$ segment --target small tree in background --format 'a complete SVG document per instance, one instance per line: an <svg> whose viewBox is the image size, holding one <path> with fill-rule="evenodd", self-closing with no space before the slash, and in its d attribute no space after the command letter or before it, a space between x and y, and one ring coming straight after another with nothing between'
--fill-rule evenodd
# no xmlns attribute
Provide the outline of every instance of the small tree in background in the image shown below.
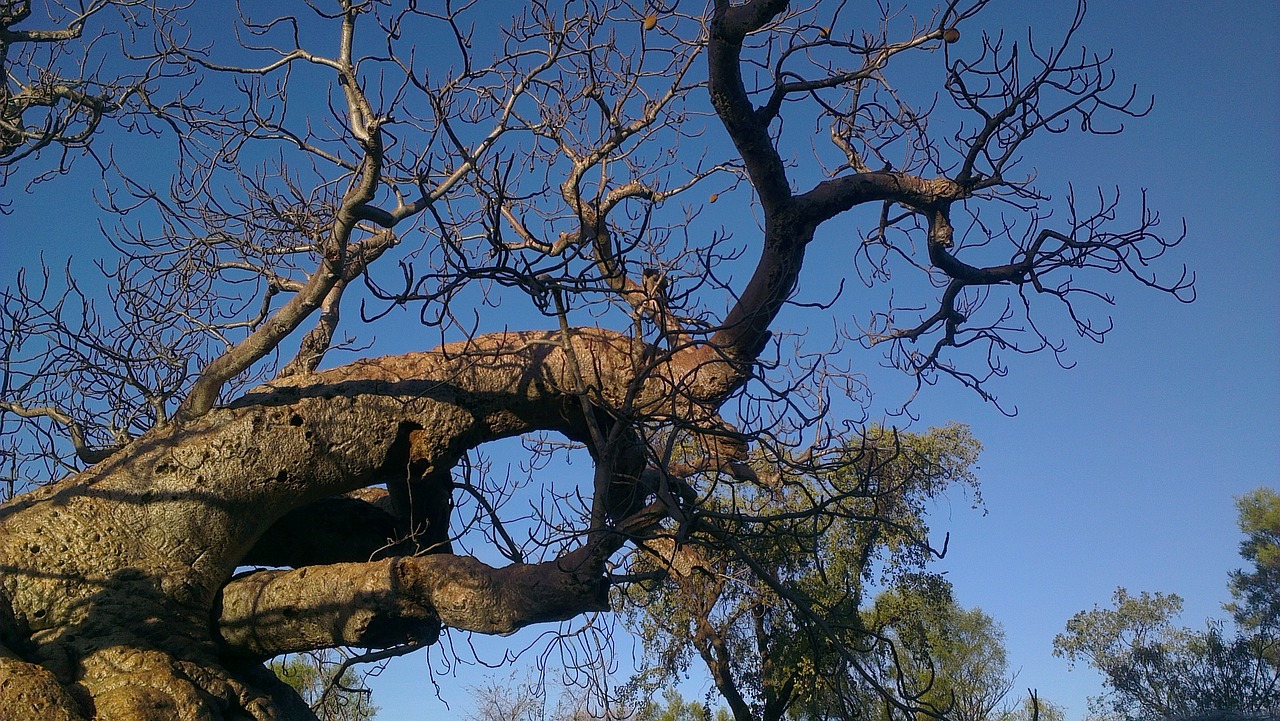
<svg viewBox="0 0 1280 721"><path fill-rule="evenodd" d="M1091 709L1104 718L1137 719L1243 714L1280 715L1280 614L1278 562L1280 558L1280 494L1262 487L1238 499L1239 525L1247 537L1240 550L1253 569L1232 572L1230 588L1235 601L1226 605L1237 625L1233 636L1224 622L1209 620L1202 632L1174 625L1183 605L1180 596L1162 593L1133 595L1119 587L1113 597L1113 607L1080 612L1067 622L1066 632L1054 638L1055 654L1073 662L1084 661L1105 675L1106 693L1091 700Z"/></svg>
<svg viewBox="0 0 1280 721"><path fill-rule="evenodd" d="M912 719L923 721L938 712L955 721L1061 721L1062 709L1037 697L1033 691L1019 703L1011 696L1017 675L1008 668L1003 629L995 619L978 608L966 609L955 602L949 583L936 576L921 575L901 579L895 587L878 595L873 605L863 613L865 627L875 638L893 641L876 647L867 666L876 670L876 683L908 697L917 697L925 701L923 711L905 711L878 700L873 685L848 673L842 679L851 689L815 697L791 717L808 721L846 720L885 721Z"/></svg>
<svg viewBox="0 0 1280 721"><path fill-rule="evenodd" d="M645 580L629 589L630 625L644 641L649 666L635 682L652 690L677 681L692 662L703 662L737 721L775 721L791 715L863 714L881 707L883 697L919 703L937 713L955 706L950 699L931 694L913 664L893 642L910 649L910 658L927 660L931 645L945 634L956 661L948 671L978 674L1004 673L1003 647L994 623L979 611L971 617L954 608L948 583L921 571L937 551L929 545L925 514L929 503L954 486L978 493L972 469L981 447L965 426L955 424L917 434L870 429L859 444L848 446L819 473L797 473L784 457L754 464L774 469L761 475L762 488L754 495L727 483L712 501L722 517L744 519L729 529L742 553L726 553L714 537L670 527L670 537L654 539L630 559L632 576ZM866 585L875 578L896 580L914 606L899 605L896 613L865 616L862 607ZM995 655L985 669L959 659L981 646ZM753 582L753 562L781 582L775 586ZM860 667L845 660L831 640L859 650ZM960 635L986 635L961 649ZM976 677L956 687L972 691L980 683ZM1008 686L982 691L1003 698Z"/></svg>
<svg viewBox="0 0 1280 721"><path fill-rule="evenodd" d="M868 625L876 634L898 639L898 651L892 662L880 664L885 676L913 689L934 708L945 711L953 721L991 721L1006 714L997 712L1013 688L1015 677L1009 672L1004 644L1004 631L996 621L980 609L962 609L951 597L949 584L939 584L933 589L907 585L880 594L868 614Z"/></svg>
<svg viewBox="0 0 1280 721"><path fill-rule="evenodd" d="M638 706L632 715L628 716L626 721L733 721L729 711L721 706L713 711L706 705L696 700L688 701L674 688L663 690L661 703L652 698Z"/></svg>
<svg viewBox="0 0 1280 721"><path fill-rule="evenodd" d="M283 681L295 690L320 721L371 721L377 717L378 707L371 702L371 691L359 674L344 665L343 659L335 650L293 655L274 659L270 664L271 670Z"/></svg>
<svg viewBox="0 0 1280 721"><path fill-rule="evenodd" d="M1254 490L1237 499L1240 527L1247 537L1241 544L1240 555L1252 565L1252 570L1236 570L1231 573L1229 587L1234 600L1227 605L1227 609L1241 628L1272 640L1268 657L1271 665L1280 665L1280 493L1273 489L1263 487Z"/></svg>
<svg viewBox="0 0 1280 721"><path fill-rule="evenodd" d="M518 681L515 677L502 681L490 678L485 684L469 687L474 707L464 718L468 721L733 721L728 712L722 708L712 711L701 702L685 700L676 688L663 689L660 702L655 694L636 695L637 687L630 687L628 703L615 704L603 709L590 709L588 689L562 684L553 699L548 692L553 690L542 680L529 677Z"/></svg>
<svg viewBox="0 0 1280 721"><path fill-rule="evenodd" d="M504 681L489 677L483 684L468 687L471 697L473 709L463 717L467 721L550 721L553 717L548 710L545 688L540 684L527 679L519 681L513 677Z"/></svg>

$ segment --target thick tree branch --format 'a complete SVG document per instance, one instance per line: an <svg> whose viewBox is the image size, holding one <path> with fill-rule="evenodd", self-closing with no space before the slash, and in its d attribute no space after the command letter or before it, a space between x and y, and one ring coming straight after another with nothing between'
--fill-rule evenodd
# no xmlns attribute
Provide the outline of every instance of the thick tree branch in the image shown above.
<svg viewBox="0 0 1280 721"><path fill-rule="evenodd" d="M342 278L332 286L320 306L320 316L316 326L303 337L297 355L278 373L279 377L312 372L317 368L330 348L340 320L342 298L347 285L366 271L368 267L388 250L398 244L399 238L394 232L384 231L352 245L347 250L347 261Z"/></svg>
<svg viewBox="0 0 1280 721"><path fill-rule="evenodd" d="M21 660L0 645L0 710L6 719L39 719L43 721L87 721L87 717L81 715L79 705L53 673L42 666Z"/></svg>
<svg viewBox="0 0 1280 721"><path fill-rule="evenodd" d="M749 33L759 30L788 6L785 0L756 1L733 6L726 0L718 0L713 13L708 44L708 82L711 102L743 160L754 187L767 215L790 199L791 193L785 168L769 134L769 123L756 114L742 79L741 62L742 43Z"/></svg>
<svg viewBox="0 0 1280 721"><path fill-rule="evenodd" d="M595 550L584 548L552 561L493 568L470 557L439 554L366 563L311 567L292 571L261 571L230 581L222 592L218 624L221 639L232 654L265 658L284 653L340 646L384 647L399 643L434 642L442 626L491 634L509 633L530 624L568 619L586 612L608 610L607 581Z"/></svg>
<svg viewBox="0 0 1280 721"><path fill-rule="evenodd" d="M888 201L920 210L945 205L964 199L968 194L964 188L947 178L927 178L896 171L873 171L849 175L820 182L807 192L796 197L797 213L815 225L819 224L864 203Z"/></svg>

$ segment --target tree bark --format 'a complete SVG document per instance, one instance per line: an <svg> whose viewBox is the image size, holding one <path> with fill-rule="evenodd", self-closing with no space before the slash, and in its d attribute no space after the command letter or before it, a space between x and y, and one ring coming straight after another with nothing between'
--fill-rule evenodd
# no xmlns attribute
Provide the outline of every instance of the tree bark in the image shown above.
<svg viewBox="0 0 1280 721"><path fill-rule="evenodd" d="M556 332L498 334L422 353L360 361L337 369L276 380L202 417L157 428L103 463L0 507L0 557L4 559L3 592L12 610L4 642L19 652L3 658L3 679L20 680L27 706L110 721L145 721L175 718L281 718L277 700L233 669L285 652L345 645L375 647L435 640L442 625L495 634L608 607L604 560L623 543L620 533L585 529L583 546L552 561L495 568L449 553L402 557L387 531L448 521L449 487L418 496L419 510L407 513L393 493L371 488L360 498L341 496L380 483L423 483L446 473L468 449L486 441L544 429L591 443L584 409L630 408L639 413L712 417L704 408L738 382L731 369L702 352L685 352L655 364L651 350L606 330L574 330L570 345ZM628 468L616 483L628 500L610 505L636 513L636 468ZM236 568L254 561L294 565L296 570L260 571L231 580Z"/></svg>

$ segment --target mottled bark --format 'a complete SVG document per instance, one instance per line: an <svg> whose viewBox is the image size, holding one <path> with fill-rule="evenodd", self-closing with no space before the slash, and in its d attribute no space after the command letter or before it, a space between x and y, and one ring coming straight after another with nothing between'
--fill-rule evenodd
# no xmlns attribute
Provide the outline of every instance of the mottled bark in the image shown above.
<svg viewBox="0 0 1280 721"><path fill-rule="evenodd" d="M223 706L254 718L277 718L277 701L226 669L279 653L343 645L374 647L435 640L441 625L502 634L528 624L566 618L606 607L605 559L624 542L621 533L585 533L582 548L553 561L495 569L421 544L432 535L431 518L448 520L448 486L431 486L469 447L532 430L552 430L590 443L579 388L585 388L589 408L629 407L669 413L672 403L689 410L722 393L737 380L693 352L654 366L647 350L614 333L573 331L574 372L559 333L500 334L417 354L360 361L334 370L277 380L199 418L158 428L98 466L12 501L0 510L0 558L4 558L4 595L12 606L10 634L22 643L21 658L6 659L6 670L35 682L49 673L81 700L73 707L63 699L44 703L105 720L180 718ZM634 466L620 481L612 506L652 521L661 516L641 509ZM404 550L390 541L411 531L405 524L419 525L418 557L368 558ZM260 571L228 582L236 568L251 560L302 566L294 571ZM341 495L386 482L419 488L412 505L381 489L366 490L360 498ZM636 386L636 371L643 366L653 377Z"/></svg>
<svg viewBox="0 0 1280 721"><path fill-rule="evenodd" d="M382 647L409 641L424 644L435 643L442 626L491 634L505 634L534 623L563 620L591 611L608 610L607 585L599 561L586 553L578 553L540 564L514 564L496 569L469 557L442 554L391 559L375 563L316 566L290 571L260 571L230 582L223 590L218 619L219 633L229 652L265 658L290 652L337 646ZM325 599L323 604L300 604L297 599Z"/></svg>
<svg viewBox="0 0 1280 721"><path fill-rule="evenodd" d="M86 717L78 713L79 704L71 697L66 688L51 672L36 664L25 662L11 654L7 649L0 649L0 719L16 721L20 719L39 719L49 721L86 721Z"/></svg>

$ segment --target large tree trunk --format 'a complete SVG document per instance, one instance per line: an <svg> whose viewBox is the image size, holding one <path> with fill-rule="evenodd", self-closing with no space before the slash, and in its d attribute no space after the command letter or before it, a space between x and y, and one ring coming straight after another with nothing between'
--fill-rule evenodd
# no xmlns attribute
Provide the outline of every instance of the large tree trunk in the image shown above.
<svg viewBox="0 0 1280 721"><path fill-rule="evenodd" d="M602 331L575 331L569 353L560 333L499 334L423 353L363 361L325 372L282 379L193 421L159 427L97 466L9 502L0 511L0 558L4 558L0 706L10 718L95 718L105 721L292 718L305 711L262 669L261 662L280 653L344 645L371 647L436 640L442 625L495 634L608 607L604 561L622 545L622 533L592 527L579 548L551 561L491 568L472 558L448 554L449 470L470 447L539 428L591 443L584 408L627 407L649 413L723 393L729 372L689 352L639 386L632 384L645 353L624 337ZM633 494L641 467L632 460L607 487ZM232 578L238 566L262 562L296 569L254 571ZM636 514L642 503L612 499L608 507ZM394 489L354 493L381 483Z"/></svg>

